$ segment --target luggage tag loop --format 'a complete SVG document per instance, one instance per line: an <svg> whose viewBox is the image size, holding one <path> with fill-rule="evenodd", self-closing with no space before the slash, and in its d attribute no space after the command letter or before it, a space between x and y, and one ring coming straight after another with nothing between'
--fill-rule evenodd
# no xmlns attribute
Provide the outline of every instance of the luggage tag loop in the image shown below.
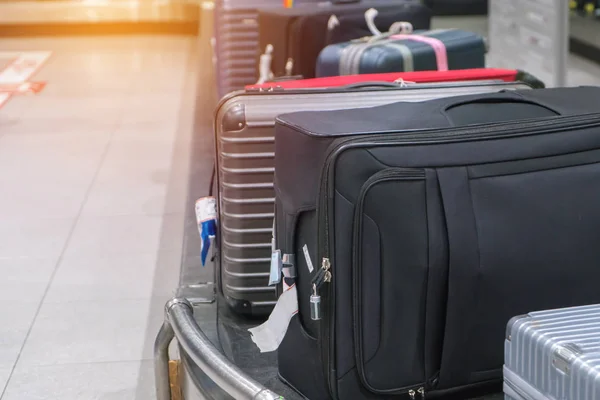
<svg viewBox="0 0 600 400"><path fill-rule="evenodd" d="M256 84L263 84L268 81L273 79L274 75L271 68L274 48L272 44L268 44L265 49L265 53L260 56L258 69L259 71L259 78Z"/></svg>
<svg viewBox="0 0 600 400"><path fill-rule="evenodd" d="M331 31L341 24L339 20L335 14L332 14L329 19L327 25L328 32L329 31Z"/></svg>
<svg viewBox="0 0 600 400"><path fill-rule="evenodd" d="M413 26L410 22L404 21L397 21L392 24L389 29L388 33L393 34L391 35L398 34L412 34L414 29L413 30Z"/></svg>
<svg viewBox="0 0 600 400"><path fill-rule="evenodd" d="M392 82L401 86L399 87L408 87L410 83L411 84L416 84L416 82L410 81L406 81L402 78L401 77L397 79Z"/></svg>

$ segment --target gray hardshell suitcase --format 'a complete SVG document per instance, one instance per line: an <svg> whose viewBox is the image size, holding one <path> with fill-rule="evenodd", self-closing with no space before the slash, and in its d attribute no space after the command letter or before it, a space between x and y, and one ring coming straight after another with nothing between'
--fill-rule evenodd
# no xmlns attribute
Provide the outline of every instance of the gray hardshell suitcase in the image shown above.
<svg viewBox="0 0 600 400"><path fill-rule="evenodd" d="M217 201L219 212L219 234L217 258L219 288L230 307L238 313L253 315L267 315L278 299L276 286L269 286L269 275L272 246L274 207L274 130L275 118L281 114L299 111L329 110L377 106L400 101L419 101L465 94L487 93L515 89L530 89L525 83L480 81L476 82L458 82L390 87L390 83L381 83L382 87L373 87L374 83L360 84L367 88L347 88L284 90L259 90L237 91L222 99L216 111L215 122Z"/></svg>
<svg viewBox="0 0 600 400"><path fill-rule="evenodd" d="M600 305L589 305L584 306L535 312L513 318L508 324L505 345L504 390L506 400L591 400L600 399Z"/></svg>

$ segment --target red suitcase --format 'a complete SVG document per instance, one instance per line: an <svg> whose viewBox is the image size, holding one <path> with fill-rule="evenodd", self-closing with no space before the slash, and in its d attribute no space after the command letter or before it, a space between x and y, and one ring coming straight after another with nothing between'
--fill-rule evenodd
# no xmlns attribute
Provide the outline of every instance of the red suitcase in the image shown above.
<svg viewBox="0 0 600 400"><path fill-rule="evenodd" d="M308 79L304 79L273 81L258 85L250 85L246 86L246 90L293 89L324 88L344 86L372 82L396 82L417 83L451 82L456 81L471 81L492 80L509 82L520 81L528 84L534 88L543 88L544 84L533 76L525 72L518 70L513 70L489 68L482 68L480 69L473 69L441 71L397 72L393 73L371 74L340 76Z"/></svg>

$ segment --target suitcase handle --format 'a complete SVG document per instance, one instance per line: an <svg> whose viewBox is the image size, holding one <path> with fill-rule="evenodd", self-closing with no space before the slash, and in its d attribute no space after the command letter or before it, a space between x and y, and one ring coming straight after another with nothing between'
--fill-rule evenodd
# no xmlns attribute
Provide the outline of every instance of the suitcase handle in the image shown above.
<svg viewBox="0 0 600 400"><path fill-rule="evenodd" d="M472 99L460 99L447 98L441 108L441 113L448 118L448 121L452 121L446 113L453 108L473 104L484 104L488 102L497 102L534 105L545 109L552 112L558 116L565 114L553 107L536 100L527 98L527 96L513 91L503 91L496 94L483 96Z"/></svg>
<svg viewBox="0 0 600 400"><path fill-rule="evenodd" d="M397 88L406 87L405 83L384 82L378 81L368 81L364 82L361 82L345 85L340 88L342 89L352 89L373 88ZM334 88L338 90L339 88Z"/></svg>

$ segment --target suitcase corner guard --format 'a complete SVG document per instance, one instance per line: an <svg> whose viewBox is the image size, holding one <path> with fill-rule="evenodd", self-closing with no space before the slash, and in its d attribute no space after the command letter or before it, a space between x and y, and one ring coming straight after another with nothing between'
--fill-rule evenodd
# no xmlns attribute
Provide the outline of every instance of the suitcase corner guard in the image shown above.
<svg viewBox="0 0 600 400"><path fill-rule="evenodd" d="M154 348L154 365L156 392L157 400L173 400L171 389L177 382L170 382L172 375L169 368L169 346L174 337L185 354L205 375L210 382L202 383L198 380L188 380L198 386L202 385L207 387L196 387L196 393L203 394L196 397L186 397L187 400L194 400L204 398L215 392L215 386L219 389L218 395L224 393L236 399L280 400L285 398L268 389L250 377L232 363L213 345L194 319L192 304L184 298L173 298L165 305L165 318L156 338ZM179 375L192 375L184 361L181 365L183 369ZM209 398L222 398L218 396Z"/></svg>

